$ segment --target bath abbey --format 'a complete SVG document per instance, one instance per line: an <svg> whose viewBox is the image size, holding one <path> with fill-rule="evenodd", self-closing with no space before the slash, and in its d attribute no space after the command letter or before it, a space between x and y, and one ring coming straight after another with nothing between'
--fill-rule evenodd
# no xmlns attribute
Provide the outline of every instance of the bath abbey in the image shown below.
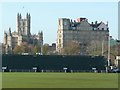
<svg viewBox="0 0 120 90"><path fill-rule="evenodd" d="M22 18L21 13L18 13L17 16L17 27L16 31L12 32L10 27L9 30L4 32L4 43L5 53L8 54L8 53L11 54L13 53L13 50L17 45L20 46L23 44L21 43L27 42L29 44L42 46L43 44L43 32L41 31L40 30L36 36L36 34L32 35L31 32L31 17L29 13L26 14L26 18Z"/></svg>

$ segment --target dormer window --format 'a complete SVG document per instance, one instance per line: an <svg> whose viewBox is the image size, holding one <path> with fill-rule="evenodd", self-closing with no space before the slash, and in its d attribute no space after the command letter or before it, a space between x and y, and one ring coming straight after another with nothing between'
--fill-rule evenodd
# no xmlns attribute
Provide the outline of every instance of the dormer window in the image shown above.
<svg viewBox="0 0 120 90"><path fill-rule="evenodd" d="M72 27L73 30L75 30L75 27Z"/></svg>
<svg viewBox="0 0 120 90"><path fill-rule="evenodd" d="M74 27L74 24L72 24L72 27Z"/></svg>

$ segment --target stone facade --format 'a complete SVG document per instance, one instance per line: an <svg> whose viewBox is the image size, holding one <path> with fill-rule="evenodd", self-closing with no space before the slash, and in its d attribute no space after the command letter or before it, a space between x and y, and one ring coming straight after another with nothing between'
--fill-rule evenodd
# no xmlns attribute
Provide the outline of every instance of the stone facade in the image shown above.
<svg viewBox="0 0 120 90"><path fill-rule="evenodd" d="M27 36L31 35L30 30L30 25L31 23L30 24L31 18L30 14L28 14L27 12L26 19L22 19L21 13L20 15L18 12L17 19L17 30L18 34L26 35Z"/></svg>
<svg viewBox="0 0 120 90"><path fill-rule="evenodd" d="M7 33L8 32L4 32L4 43L5 53L8 54L12 53L14 48L15 48L16 45L20 45L19 46L24 42L27 42L29 44L33 44L37 45L35 44L42 46L43 44L43 32L38 32L38 34L36 35L31 35L30 29L31 25L31 18L30 14L28 14L27 12L26 17L24 20L21 15L21 14L18 13L17 16L17 30L13 32L11 32L11 28L9 28L9 32Z"/></svg>
<svg viewBox="0 0 120 90"><path fill-rule="evenodd" d="M103 42L107 44L108 43L109 35L109 30L108 23L106 24L103 22L98 23L97 20L94 24L93 22L91 23L88 22L88 19L84 18L78 18L78 19L73 21L68 18L59 18L58 23L57 39L56 44L56 49L59 54L60 54L62 49L67 46L70 41L76 41L80 43L81 50L80 51L85 54L86 52L85 47L86 48L93 42L99 42L101 45L102 47L102 42L105 41ZM81 49L83 49L84 47L84 50Z"/></svg>

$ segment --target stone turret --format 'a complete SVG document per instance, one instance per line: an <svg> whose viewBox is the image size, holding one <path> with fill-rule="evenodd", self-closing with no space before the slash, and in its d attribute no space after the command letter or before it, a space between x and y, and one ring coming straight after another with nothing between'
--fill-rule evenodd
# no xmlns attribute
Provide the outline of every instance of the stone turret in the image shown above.
<svg viewBox="0 0 120 90"><path fill-rule="evenodd" d="M20 46L22 43L22 36L20 35L18 35L18 45Z"/></svg>
<svg viewBox="0 0 120 90"><path fill-rule="evenodd" d="M43 32L42 31L40 32L39 30L38 35L38 44L42 46L43 44Z"/></svg>
<svg viewBox="0 0 120 90"><path fill-rule="evenodd" d="M8 44L8 46L12 46L12 39L11 28L9 28L8 36L7 40Z"/></svg>
<svg viewBox="0 0 120 90"><path fill-rule="evenodd" d="M8 33L4 32L4 45L7 45L7 34Z"/></svg>
<svg viewBox="0 0 120 90"><path fill-rule="evenodd" d="M30 30L31 22L31 18L30 14L27 13L27 26L28 30L27 31L29 37L31 35Z"/></svg>
<svg viewBox="0 0 120 90"><path fill-rule="evenodd" d="M9 32L8 35L11 36L12 36L11 32L11 28L9 28Z"/></svg>
<svg viewBox="0 0 120 90"><path fill-rule="evenodd" d="M21 17L22 19L21 12L19 16L21 20Z"/></svg>
<svg viewBox="0 0 120 90"><path fill-rule="evenodd" d="M6 49L6 53L7 53L11 54L12 52L12 41L13 43L12 38L11 28L9 28L9 31L7 37L7 42Z"/></svg>
<svg viewBox="0 0 120 90"><path fill-rule="evenodd" d="M19 28L19 24L20 16L18 12L17 17L17 28ZM19 34L19 30L17 29L18 34Z"/></svg>
<svg viewBox="0 0 120 90"><path fill-rule="evenodd" d="M63 30L69 30L70 26L70 19L64 18L59 18L59 29L61 30L65 29Z"/></svg>

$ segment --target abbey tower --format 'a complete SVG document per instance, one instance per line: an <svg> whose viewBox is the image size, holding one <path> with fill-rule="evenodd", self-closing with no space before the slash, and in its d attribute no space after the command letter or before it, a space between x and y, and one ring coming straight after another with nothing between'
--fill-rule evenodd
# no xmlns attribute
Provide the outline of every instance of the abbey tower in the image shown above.
<svg viewBox="0 0 120 90"><path fill-rule="evenodd" d="M30 14L27 13L26 16L25 20L24 18L23 20L21 14L18 13L17 18L17 30L18 34L27 35L25 36L30 36L30 22L31 18Z"/></svg>
<svg viewBox="0 0 120 90"><path fill-rule="evenodd" d="M16 45L21 46L23 42L27 42L28 44L32 44L41 46L42 48L43 42L43 34L42 30L41 33L39 30L38 34L31 35L31 31L30 33L31 29L30 31L31 25L31 18L30 14L27 13L26 16L26 18L22 18L21 13L18 13L17 16L17 27L16 31L12 32L11 33L11 29L10 27L7 33L5 30L4 35L4 43L5 53L7 54L11 54L13 53L13 49L14 49Z"/></svg>

